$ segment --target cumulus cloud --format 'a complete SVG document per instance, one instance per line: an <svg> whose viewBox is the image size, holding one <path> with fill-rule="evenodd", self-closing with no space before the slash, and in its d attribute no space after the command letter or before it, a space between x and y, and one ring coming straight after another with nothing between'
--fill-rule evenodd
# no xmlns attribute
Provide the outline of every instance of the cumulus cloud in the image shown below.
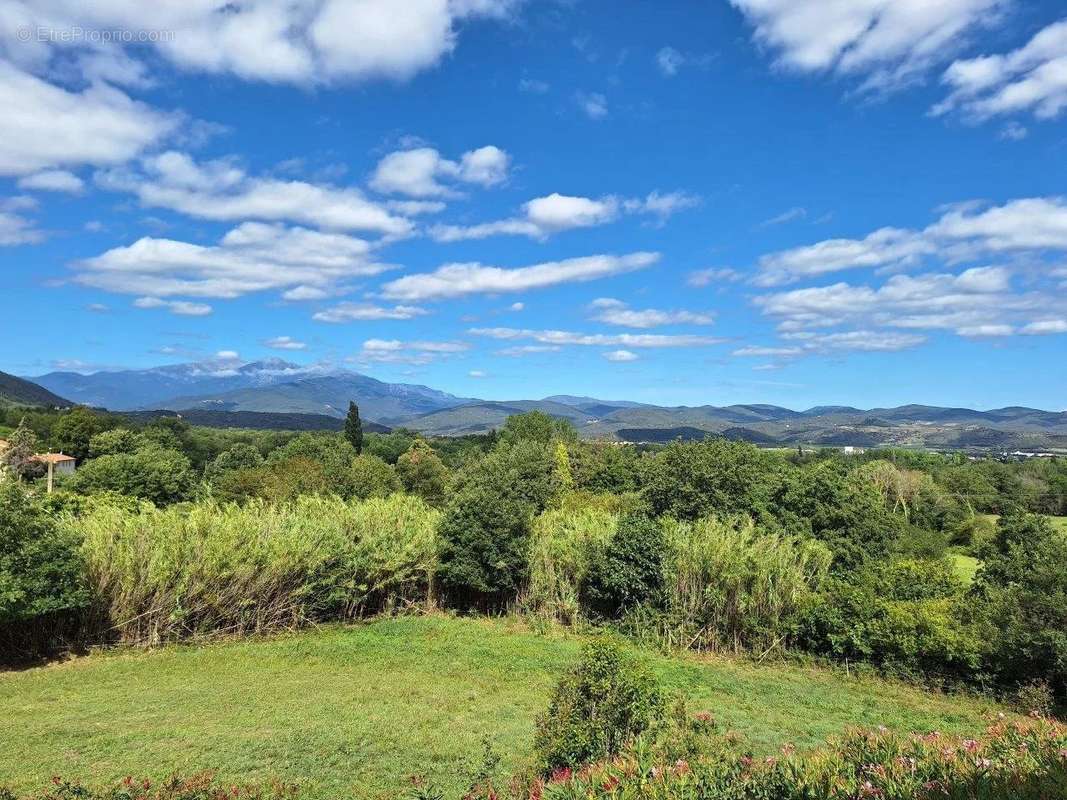
<svg viewBox="0 0 1067 800"><path fill-rule="evenodd" d="M408 320L428 313L425 309L415 306L398 305L391 307L385 307L367 303L359 303L345 302L313 314L313 320L332 323L343 323L355 321L380 320Z"/></svg>
<svg viewBox="0 0 1067 800"><path fill-rule="evenodd" d="M954 61L944 73L941 81L952 90L948 97L933 108L932 113L939 115L957 111L974 120L982 120L999 115L1028 112L1040 119L1049 119L1059 116L1067 106L1067 19L1049 25L1040 31L1025 45L1006 54L988 55ZM1013 131L1024 131L1022 127L1014 127Z"/></svg>
<svg viewBox="0 0 1067 800"><path fill-rule="evenodd" d="M504 268L472 263L447 264L430 273L408 275L384 284L381 294L386 298L402 301L436 300L473 294L490 294L522 291L573 282L582 282L650 267L659 260L659 253L638 252L622 256L600 255L582 257L518 268Z"/></svg>
<svg viewBox="0 0 1067 800"><path fill-rule="evenodd" d="M249 293L276 289L304 293L300 298L287 291L288 299L312 299L308 294L316 289L327 293L348 278L378 274L388 268L371 260L369 243L352 236L273 224L248 222L232 229L215 245L206 246L168 239L145 237L128 246L114 248L75 265L75 280L81 284L119 293L164 297L179 295L207 298L235 298Z"/></svg>
<svg viewBox="0 0 1067 800"><path fill-rule="evenodd" d="M215 160L199 164L185 153L170 151L142 159L140 172L123 169L101 172L97 177L98 184L106 189L131 192L137 196L143 206L169 209L198 218L222 221L253 220L288 221L336 230L358 230L395 236L409 234L413 228L409 220L393 214L382 205L368 199L358 189L267 177L253 177L229 160Z"/></svg>
<svg viewBox="0 0 1067 800"><path fill-rule="evenodd" d="M103 83L94 83L80 92L69 91L0 60L0 131L0 175L25 176L45 170L83 165L109 166L125 162L161 140L175 129L179 121L177 116L155 110L131 99L120 90Z"/></svg>
<svg viewBox="0 0 1067 800"><path fill-rule="evenodd" d="M566 331L519 329L503 327L494 328L473 328L469 330L470 334L501 340L533 340L542 344L555 346L568 345L649 348L694 347L719 344L726 340L719 338L694 335L636 334L586 334Z"/></svg>
<svg viewBox="0 0 1067 800"><path fill-rule="evenodd" d="M264 345L272 349L291 351L298 351L307 349L307 343L297 340L289 336L277 336L264 341Z"/></svg>
<svg viewBox="0 0 1067 800"><path fill-rule="evenodd" d="M543 240L554 234L567 230L592 227L613 222L623 213L652 215L660 224L675 213L699 203L699 198L680 191L663 194L654 191L644 198L621 199L614 196L592 198L554 193L525 202L519 216L470 226L438 225L430 229L431 237L440 242L482 239L497 235L521 235Z"/></svg>
<svg viewBox="0 0 1067 800"><path fill-rule="evenodd" d="M617 350L613 351L609 351L602 354L605 359L612 362L630 362L638 360L639 356L631 351L625 350Z"/></svg>
<svg viewBox="0 0 1067 800"><path fill-rule="evenodd" d="M637 310L629 308L627 304L620 300L612 298L598 298L591 303L592 319L614 325L637 328L648 328L671 324L686 324L709 325L714 322L714 315L710 313L681 310L669 311L654 309Z"/></svg>
<svg viewBox="0 0 1067 800"><path fill-rule="evenodd" d="M920 231L888 227L877 230L862 239L828 239L815 244L769 254L759 259L760 272L755 281L758 285L776 286L843 270L859 268L900 268L916 266L932 256L951 263L996 254L1048 250L1067 251L1067 200L1059 197L1019 198L999 206L984 207L971 203L949 209L934 223Z"/></svg>
<svg viewBox="0 0 1067 800"><path fill-rule="evenodd" d="M77 175L65 170L46 170L25 176L18 181L18 186L23 189L62 192L73 194L80 194L84 188L84 182Z"/></svg>
<svg viewBox="0 0 1067 800"><path fill-rule="evenodd" d="M385 156L378 164L370 180L371 187L383 193L404 195L417 198L450 197L460 196L460 192L442 182L446 180L489 187L500 184L507 179L510 157L506 152L491 144L465 153L456 161L445 159L436 149L425 147L396 151Z"/></svg>
<svg viewBox="0 0 1067 800"><path fill-rule="evenodd" d="M196 302L177 300L163 300L157 297L147 296L136 299L132 304L136 307L142 309L165 309L176 315L185 316L204 316L209 315L214 311L210 305Z"/></svg>
<svg viewBox="0 0 1067 800"><path fill-rule="evenodd" d="M840 74L865 76L864 87L875 89L891 88L948 57L970 31L994 23L1007 5L1007 0L947 0L943 2L924 0L848 0L842 2L799 3L794 0L729 0L754 25L756 41L777 53L777 63L786 68L807 72L833 71Z"/></svg>
<svg viewBox="0 0 1067 800"><path fill-rule="evenodd" d="M1061 301L1049 293L1037 291L1019 292L1012 285L1010 271L1002 267L976 267L957 274L935 273L916 275L895 275L878 288L840 283L821 287L800 289L759 296L754 302L768 316L778 319L783 338L794 341L812 340L812 330L844 326L879 326L898 329L948 330L963 336L1007 335L1014 332L1017 325L1051 310Z"/></svg>
<svg viewBox="0 0 1067 800"><path fill-rule="evenodd" d="M172 32L152 43L158 54L185 71L233 75L242 79L279 83L306 84L384 79L404 80L436 64L456 48L463 22L478 18L504 18L519 4L514 0L380 0L294 0L282 3L271 0L249 0L239 3L208 2L158 3L39 3L11 0L5 9L8 19L31 28L41 25L58 29L126 29ZM139 79L136 62L112 57L101 64L110 79ZM92 54L100 61L99 47Z"/></svg>
<svg viewBox="0 0 1067 800"><path fill-rule="evenodd" d="M471 349L467 343L456 341L412 341L369 339L364 342L360 352L349 359L358 363L398 363L419 366L430 363L439 358L453 356Z"/></svg>

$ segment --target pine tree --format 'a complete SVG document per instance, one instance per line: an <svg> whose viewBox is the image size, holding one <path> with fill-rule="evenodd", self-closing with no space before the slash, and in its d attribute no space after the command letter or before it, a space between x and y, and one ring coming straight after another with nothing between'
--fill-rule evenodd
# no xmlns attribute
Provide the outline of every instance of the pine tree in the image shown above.
<svg viewBox="0 0 1067 800"><path fill-rule="evenodd" d="M344 429L345 437L352 445L358 455L362 453L363 445L363 434L362 423L356 403L350 401Z"/></svg>

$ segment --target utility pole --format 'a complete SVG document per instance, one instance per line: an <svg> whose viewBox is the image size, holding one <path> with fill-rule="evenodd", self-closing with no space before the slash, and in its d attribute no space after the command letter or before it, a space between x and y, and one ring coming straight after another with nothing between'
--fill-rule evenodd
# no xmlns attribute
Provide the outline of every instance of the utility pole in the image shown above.
<svg viewBox="0 0 1067 800"><path fill-rule="evenodd" d="M53 492L53 485L54 463L50 457L47 461L47 493L49 494Z"/></svg>

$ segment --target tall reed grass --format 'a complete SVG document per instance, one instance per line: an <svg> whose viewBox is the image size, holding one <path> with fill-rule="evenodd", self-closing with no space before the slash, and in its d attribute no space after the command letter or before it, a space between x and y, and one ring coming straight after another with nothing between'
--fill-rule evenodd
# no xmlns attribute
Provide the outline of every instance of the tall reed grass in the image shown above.
<svg viewBox="0 0 1067 800"><path fill-rule="evenodd" d="M259 633L325 619L349 619L403 605L431 602L436 555L435 530L439 513L414 496L398 495L356 503L316 496L303 497L288 506L254 501L242 506L205 503L159 509L146 506L137 511L102 503L84 515L65 522L82 539L91 590L101 618L108 618L121 642L153 643L197 635Z"/></svg>

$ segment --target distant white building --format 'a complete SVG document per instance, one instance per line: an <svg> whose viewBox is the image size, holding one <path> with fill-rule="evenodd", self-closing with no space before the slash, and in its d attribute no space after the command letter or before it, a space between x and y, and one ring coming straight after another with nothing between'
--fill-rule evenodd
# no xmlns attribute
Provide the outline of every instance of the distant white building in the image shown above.
<svg viewBox="0 0 1067 800"><path fill-rule="evenodd" d="M860 447L848 446L843 447L843 453L847 455L856 455L865 453L865 448Z"/></svg>
<svg viewBox="0 0 1067 800"><path fill-rule="evenodd" d="M51 464L54 475L66 475L73 474L76 469L76 460L74 457L60 453L47 453L34 455L34 460L46 465Z"/></svg>

